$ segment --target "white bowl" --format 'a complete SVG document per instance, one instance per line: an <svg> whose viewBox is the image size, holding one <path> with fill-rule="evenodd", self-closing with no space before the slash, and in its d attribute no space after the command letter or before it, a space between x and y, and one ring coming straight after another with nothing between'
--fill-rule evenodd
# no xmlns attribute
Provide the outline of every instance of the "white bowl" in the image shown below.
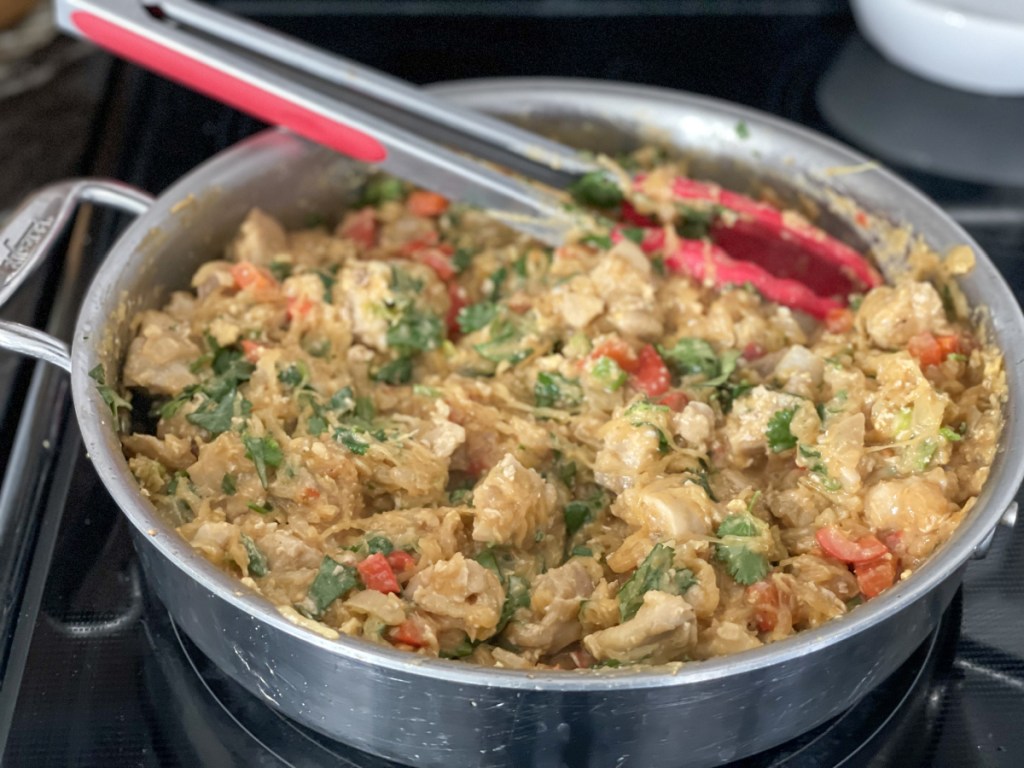
<svg viewBox="0 0 1024 768"><path fill-rule="evenodd" d="M891 61L920 76L955 88L992 95L1013 96L1024 95L1024 0L851 0L854 14L861 32Z"/></svg>

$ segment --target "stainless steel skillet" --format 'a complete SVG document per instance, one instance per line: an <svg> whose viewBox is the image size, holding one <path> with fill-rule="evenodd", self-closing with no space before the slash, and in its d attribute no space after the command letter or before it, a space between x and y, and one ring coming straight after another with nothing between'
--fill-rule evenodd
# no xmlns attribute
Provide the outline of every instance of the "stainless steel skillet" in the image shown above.
<svg viewBox="0 0 1024 768"><path fill-rule="evenodd" d="M837 234L849 234L854 209L845 209L831 195L852 199L870 213L912 224L938 251L966 242L980 255L977 269L960 282L971 302L989 307L988 329L1006 354L1010 401L999 454L980 502L954 536L910 579L843 618L780 643L740 655L688 665L676 672L574 674L526 673L475 668L454 662L428 660L348 639L328 640L293 625L193 551L142 497L127 468L107 409L87 371L102 364L109 384L117 385L121 357L130 337L129 319L136 310L161 305L170 290L184 287L197 264L219 253L251 206L257 205L297 226L307 214L337 212L359 179L360 166L281 132L268 132L241 144L195 170L158 198L113 247L84 302L68 364L80 427L96 469L134 527L137 547L147 576L177 622L219 667L281 712L328 735L382 755L415 765L712 765L760 751L804 731L850 705L893 671L928 633L958 587L965 563L985 542L1011 503L1024 471L1009 449L1024 441L1024 426L1016 407L1024 390L1024 362L1012 353L1022 342L1024 319L1003 279L967 235L933 204L884 169L834 176L828 169L861 165L865 158L805 130L754 111L680 93L618 84L541 80L487 81L442 86L437 92L465 106L512 119L576 145L612 152L656 139L692 153L699 173L745 191L768 183L790 202L805 196L822 206L824 222ZM18 230L0 235L32 256L41 239ZM734 128L741 119L749 125L750 139L739 139ZM31 201L20 220L26 233L33 226Z"/></svg>

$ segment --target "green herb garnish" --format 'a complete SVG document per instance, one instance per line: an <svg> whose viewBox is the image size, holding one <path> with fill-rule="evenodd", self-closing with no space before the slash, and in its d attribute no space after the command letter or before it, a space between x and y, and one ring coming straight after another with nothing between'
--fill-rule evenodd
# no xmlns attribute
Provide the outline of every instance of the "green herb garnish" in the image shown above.
<svg viewBox="0 0 1024 768"><path fill-rule="evenodd" d="M269 436L256 438L248 435L243 435L242 440L246 450L245 456L251 460L256 468L257 474L264 489L268 487L267 467L277 468L283 460L283 454L279 445L275 439Z"/></svg>

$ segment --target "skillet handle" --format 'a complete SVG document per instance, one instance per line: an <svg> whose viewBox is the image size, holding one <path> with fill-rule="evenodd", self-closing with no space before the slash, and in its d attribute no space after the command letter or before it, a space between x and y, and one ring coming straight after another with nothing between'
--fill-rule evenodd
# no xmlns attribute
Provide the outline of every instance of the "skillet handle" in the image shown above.
<svg viewBox="0 0 1024 768"><path fill-rule="evenodd" d="M84 178L58 182L35 192L18 208L0 232L0 308L14 294L50 254L64 230L72 219L79 204L85 202L108 206L133 215L139 215L149 208L153 200L150 195L126 184L106 179ZM34 328L8 321L0 321L0 348L48 362L70 371L70 352L66 343Z"/></svg>

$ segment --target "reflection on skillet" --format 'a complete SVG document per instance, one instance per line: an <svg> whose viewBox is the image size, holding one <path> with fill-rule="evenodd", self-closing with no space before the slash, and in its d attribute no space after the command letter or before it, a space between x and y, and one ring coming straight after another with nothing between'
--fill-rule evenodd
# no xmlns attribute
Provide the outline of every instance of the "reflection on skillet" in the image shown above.
<svg viewBox="0 0 1024 768"><path fill-rule="evenodd" d="M685 169L647 148L623 160L636 181L583 178L576 198L617 220L553 251L529 242L477 212L384 176L368 181L361 204L331 229L320 220L292 233L258 209L249 215L223 259L205 263L163 309L139 314L123 372L134 424L122 441L136 480L195 549L270 599L288 619L332 639L346 633L375 642L489 666L570 669L687 662L751 649L840 616L911 574L958 526L986 480L1001 426L1005 381L1000 353L980 341L966 321L968 309L951 276L971 269L974 256L960 248L942 259L922 246L912 255L917 277L886 287L864 257L820 231L799 214L684 177ZM96 373L114 411L127 405Z"/></svg>

